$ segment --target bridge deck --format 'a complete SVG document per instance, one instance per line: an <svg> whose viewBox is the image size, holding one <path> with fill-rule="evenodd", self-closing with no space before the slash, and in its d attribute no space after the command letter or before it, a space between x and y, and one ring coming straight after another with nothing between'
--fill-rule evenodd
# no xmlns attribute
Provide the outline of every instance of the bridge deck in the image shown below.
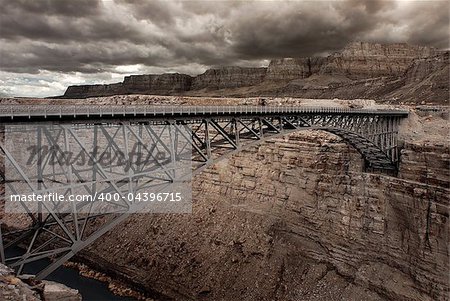
<svg viewBox="0 0 450 301"><path fill-rule="evenodd" d="M94 105L73 106L69 105L0 105L0 122L58 121L82 120L91 119L130 119L146 117L147 118L162 118L179 117L200 118L208 116L254 116L284 114L284 115L295 114L335 114L358 115L380 115L399 116L404 117L408 115L408 112L403 110L385 110L353 109L333 107L279 106L169 106L136 106L114 105L115 106L106 105L102 106Z"/></svg>

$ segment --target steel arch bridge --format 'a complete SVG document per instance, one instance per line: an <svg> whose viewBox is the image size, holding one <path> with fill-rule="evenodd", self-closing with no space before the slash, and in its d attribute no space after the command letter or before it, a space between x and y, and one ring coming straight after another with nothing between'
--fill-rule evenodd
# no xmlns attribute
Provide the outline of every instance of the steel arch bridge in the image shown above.
<svg viewBox="0 0 450 301"><path fill-rule="evenodd" d="M336 135L355 148L365 161L365 170L396 174L399 158L398 131L400 120L408 116L408 112L399 110L380 110L348 109L333 107L255 106L68 106L16 105L12 106L0 106L0 190L18 193L23 189L36 194L43 194L58 190L67 195L81 190L87 194L97 196L97 192L114 192L123 196L150 187L169 187L178 181L190 181L189 177L177 171L176 162L189 161L189 171L195 174L206 167L231 154L270 138L301 130L322 130ZM38 273L37 278L44 278L81 250L121 222L134 211L129 202L123 201L108 212L96 211L82 203L65 208L39 204L39 210L34 210L22 204L27 221L26 227L19 229L0 229L0 250L1 260L22 273L26 265L46 257L52 258L51 263ZM56 165L49 166L51 158L64 158L72 151L83 155L92 164L87 168L56 160ZM139 154L164 153L160 160L149 160L142 163L132 162L129 155L133 142ZM17 147L23 149L32 144L37 150L31 165L21 165ZM106 153L123 153L125 161L120 164L110 161L106 166L100 162ZM19 256L9 256L7 250L15 246L25 247L25 253ZM8 136L15 132L29 133L18 141L8 141ZM80 135L80 128L85 135Z"/></svg>

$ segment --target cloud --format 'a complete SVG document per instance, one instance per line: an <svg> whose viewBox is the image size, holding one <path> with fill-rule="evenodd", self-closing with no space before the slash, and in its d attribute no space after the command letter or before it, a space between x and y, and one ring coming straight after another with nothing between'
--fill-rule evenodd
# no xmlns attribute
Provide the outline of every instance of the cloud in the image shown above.
<svg viewBox="0 0 450 301"><path fill-rule="evenodd" d="M447 1L388 1L382 0L360 1L355 0L337 1L157 1L131 0L45 0L39 1L17 0L0 0L0 64L1 76L12 75L19 80L13 83L20 87L21 78L24 86L31 84L25 79L43 76L55 76L55 81L62 77L75 75L79 82L84 77L90 81L105 81L105 74L121 74L134 69L129 66L137 66L139 72L182 72L193 74L200 72L211 66L228 65L261 66L269 58L309 56L328 53L341 48L351 40L367 40L377 42L402 42L446 48L449 44L449 5ZM50 95L60 90L57 86L43 84L41 89ZM32 83L36 90L39 86L39 80Z"/></svg>

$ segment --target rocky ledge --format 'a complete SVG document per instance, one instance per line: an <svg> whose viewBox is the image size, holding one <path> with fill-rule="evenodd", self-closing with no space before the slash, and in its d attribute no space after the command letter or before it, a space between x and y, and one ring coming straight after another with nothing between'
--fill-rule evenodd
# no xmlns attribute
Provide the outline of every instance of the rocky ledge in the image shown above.
<svg viewBox="0 0 450 301"><path fill-rule="evenodd" d="M62 301L60 300L69 301L81 301L82 299L78 291L70 288L62 284L50 281L35 281L31 275L24 275L19 277L19 278L14 275L13 270L0 263L0 300L8 301Z"/></svg>

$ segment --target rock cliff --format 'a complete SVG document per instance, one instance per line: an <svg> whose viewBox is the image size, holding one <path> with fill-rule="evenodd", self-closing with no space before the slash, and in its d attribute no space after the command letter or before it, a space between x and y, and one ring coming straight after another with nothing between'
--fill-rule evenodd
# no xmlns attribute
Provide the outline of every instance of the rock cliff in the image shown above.
<svg viewBox="0 0 450 301"><path fill-rule="evenodd" d="M143 94L170 94L178 92L188 91L191 87L192 77L184 74L175 73L173 74L165 74L157 75L153 74L149 75L134 75L125 77L121 87L130 94L140 93Z"/></svg>
<svg viewBox="0 0 450 301"><path fill-rule="evenodd" d="M431 57L414 60L413 62L399 82L400 86L387 93L385 97L392 99L412 100L417 99L417 103L430 102L448 104L450 92L449 88L450 78L449 51L441 52Z"/></svg>
<svg viewBox="0 0 450 301"><path fill-rule="evenodd" d="M446 52L441 52L429 57L414 60L410 67L408 68L405 76L406 80L406 84L415 83L419 82L423 80L427 77L436 72L440 72L447 68L448 71L449 63L449 51L444 51Z"/></svg>
<svg viewBox="0 0 450 301"><path fill-rule="evenodd" d="M146 75L133 75L125 77L122 83L99 85L85 85L69 86L62 98L81 98L116 95L121 94L161 94L168 95L178 93L189 90L192 82L192 77L184 74L175 73L173 74L164 74L158 75L154 74Z"/></svg>
<svg viewBox="0 0 450 301"><path fill-rule="evenodd" d="M226 67L210 69L195 77L183 74L139 75L126 76L124 82L110 85L70 86L61 98L81 98L122 94L183 95L198 96L288 96L311 98L331 98L352 99L359 98L374 99L392 102L404 102L415 103L420 102L443 103L449 100L448 64L448 55L433 48L400 43L387 45L363 42L349 43L343 50L324 57L288 58L272 60L267 68Z"/></svg>
<svg viewBox="0 0 450 301"><path fill-rule="evenodd" d="M116 84L90 85L76 85L68 87L65 93L62 97L65 98L84 98L100 96L109 96L126 93L122 86L122 83L114 83Z"/></svg>
<svg viewBox="0 0 450 301"><path fill-rule="evenodd" d="M401 76L408 68L412 62L416 59L430 56L435 54L436 50L428 47L408 45L404 43L384 45L383 44L362 42L353 42L346 46L342 51L334 53L328 57L326 63L321 67L320 73L334 75L345 75L353 79L370 78L384 76Z"/></svg>
<svg viewBox="0 0 450 301"><path fill-rule="evenodd" d="M231 66L229 67L225 67L213 69L209 69L204 73L195 77L193 81L192 90L208 89L215 90L229 88L236 88L257 85L263 81L265 77L267 68L248 68Z"/></svg>
<svg viewBox="0 0 450 301"><path fill-rule="evenodd" d="M298 79L303 78L307 78L313 74L318 73L322 65L326 58L315 57L310 58L293 58L275 59L271 61L268 67L267 72L266 79L269 80L282 81Z"/></svg>
<svg viewBox="0 0 450 301"><path fill-rule="evenodd" d="M373 99L389 103L444 104L448 103L450 94L449 85L449 51L437 52L433 56L415 59L411 61L409 67L397 76L385 74L381 77L354 79L348 78L356 76L358 71L352 70L353 74L343 72L339 74L325 74L329 65L323 65L321 72L302 79L292 80L282 85L262 87L252 90L246 91L246 95L253 96L265 95L270 96L288 96L308 98L329 98L352 99Z"/></svg>

